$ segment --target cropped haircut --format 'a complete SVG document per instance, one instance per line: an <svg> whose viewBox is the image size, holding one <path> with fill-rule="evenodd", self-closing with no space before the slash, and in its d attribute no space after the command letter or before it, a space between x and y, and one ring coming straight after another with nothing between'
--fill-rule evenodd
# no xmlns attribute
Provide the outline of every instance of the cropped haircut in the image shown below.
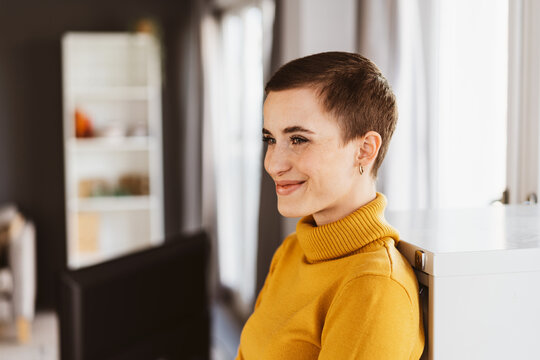
<svg viewBox="0 0 540 360"><path fill-rule="evenodd" d="M342 139L345 144L352 140L363 136L369 131L374 131L380 134L382 141L378 155L373 165L371 175L375 178L388 149L389 142L395 129L398 115L396 99L388 82L376 65L368 59L358 54L343 52L324 52L296 59L282 66L266 84L265 91L266 96L268 92L299 88L311 88L315 90L323 109L336 119L341 130Z"/></svg>

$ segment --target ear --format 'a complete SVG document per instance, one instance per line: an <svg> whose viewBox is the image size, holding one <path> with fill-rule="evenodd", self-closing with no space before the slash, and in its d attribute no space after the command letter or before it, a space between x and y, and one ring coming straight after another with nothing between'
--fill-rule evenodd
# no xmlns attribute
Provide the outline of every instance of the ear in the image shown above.
<svg viewBox="0 0 540 360"><path fill-rule="evenodd" d="M373 131L369 131L362 137L358 141L358 146L357 159L358 165L361 165L365 167L369 167L375 160L377 156L382 143L382 139L379 133Z"/></svg>

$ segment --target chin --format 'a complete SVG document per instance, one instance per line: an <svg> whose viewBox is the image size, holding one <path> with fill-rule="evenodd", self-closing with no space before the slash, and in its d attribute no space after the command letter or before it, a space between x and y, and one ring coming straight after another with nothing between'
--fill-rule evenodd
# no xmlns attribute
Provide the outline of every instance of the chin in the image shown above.
<svg viewBox="0 0 540 360"><path fill-rule="evenodd" d="M312 214L307 212L307 210L299 208L298 206L294 206L280 203L279 199L278 201L278 211L282 216L290 218L295 218L302 217Z"/></svg>

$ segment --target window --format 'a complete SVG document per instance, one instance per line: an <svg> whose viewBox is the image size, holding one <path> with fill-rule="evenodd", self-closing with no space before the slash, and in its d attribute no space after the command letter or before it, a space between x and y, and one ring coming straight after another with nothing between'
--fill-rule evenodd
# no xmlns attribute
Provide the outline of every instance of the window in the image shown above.
<svg viewBox="0 0 540 360"><path fill-rule="evenodd" d="M439 11L440 20L438 57L439 77L438 112L439 116L438 137L438 186L439 206L444 207L473 206L484 206L501 197L506 185L506 147L508 28L508 0L441 0Z"/></svg>
<svg viewBox="0 0 540 360"><path fill-rule="evenodd" d="M261 132L262 124L263 78L262 15L259 6L247 6L239 9L224 12L220 18L207 18L203 23L203 55L205 75L205 131L210 134L205 140L211 142L211 155L213 167L205 176L211 173L214 181L217 227L219 275L221 283L233 291L235 304L244 314L249 314L254 299L256 268L262 149Z"/></svg>

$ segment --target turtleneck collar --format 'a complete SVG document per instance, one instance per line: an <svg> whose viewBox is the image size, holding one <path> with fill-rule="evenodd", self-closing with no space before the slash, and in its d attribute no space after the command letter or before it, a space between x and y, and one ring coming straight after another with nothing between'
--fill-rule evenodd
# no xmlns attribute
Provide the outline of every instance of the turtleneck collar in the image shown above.
<svg viewBox="0 0 540 360"><path fill-rule="evenodd" d="M314 262L334 259L346 256L355 252L374 241L389 237L393 238L397 244L399 237L399 233L391 225L387 223L384 217L384 212L387 202L384 195L377 192L376 198L344 218L328 224L317 226L312 216L306 216L299 221L296 228L297 237L306 257L309 262Z"/></svg>

